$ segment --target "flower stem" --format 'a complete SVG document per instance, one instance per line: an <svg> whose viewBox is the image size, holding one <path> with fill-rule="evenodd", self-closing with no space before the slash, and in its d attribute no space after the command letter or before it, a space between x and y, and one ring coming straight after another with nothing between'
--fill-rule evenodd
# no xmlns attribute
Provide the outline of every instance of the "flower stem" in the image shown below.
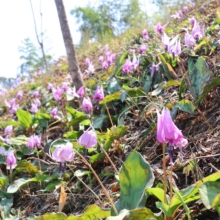
<svg viewBox="0 0 220 220"><path fill-rule="evenodd" d="M166 195L166 167L165 152L165 143L162 144L163 152L163 167L164 179L163 183L164 189L164 203L167 204ZM164 220L166 220L166 215L164 212Z"/></svg>
<svg viewBox="0 0 220 220"><path fill-rule="evenodd" d="M173 188L172 181L172 176L173 164L171 164L170 169L170 203L172 199Z"/></svg>
<svg viewBox="0 0 220 220"><path fill-rule="evenodd" d="M98 176L92 167L87 161L78 151L74 150L75 152L83 161L89 168L92 172L102 188L104 192L110 203L111 204L113 209L117 216L118 214L118 212L113 202L106 189L102 183Z"/></svg>

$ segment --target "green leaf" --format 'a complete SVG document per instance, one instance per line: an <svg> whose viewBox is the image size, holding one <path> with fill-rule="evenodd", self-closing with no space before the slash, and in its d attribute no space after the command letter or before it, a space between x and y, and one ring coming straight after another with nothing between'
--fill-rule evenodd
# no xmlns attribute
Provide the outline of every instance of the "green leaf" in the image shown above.
<svg viewBox="0 0 220 220"><path fill-rule="evenodd" d="M9 181L8 182L8 177L7 176L3 176L1 177L0 178L0 188L3 189L7 186Z"/></svg>
<svg viewBox="0 0 220 220"><path fill-rule="evenodd" d="M158 198L161 202L164 202L164 190L160 188L148 188L147 190L146 188L146 193L150 194L148 195L153 195ZM168 198L167 194L166 197L167 195L167 201L169 201Z"/></svg>
<svg viewBox="0 0 220 220"><path fill-rule="evenodd" d="M195 108L192 102L188 100L182 100L178 102L174 105L174 107L178 107L181 111L183 111L193 114L195 110Z"/></svg>
<svg viewBox="0 0 220 220"><path fill-rule="evenodd" d="M30 113L21 109L18 109L16 113L17 116L21 126L25 128L31 128L32 122L32 117Z"/></svg>
<svg viewBox="0 0 220 220"><path fill-rule="evenodd" d="M26 171L27 173L32 174L32 175L37 173L39 172L39 168L36 166L35 166L29 162L28 162L24 160L20 161L19 161L16 167L16 169L18 172L22 172Z"/></svg>
<svg viewBox="0 0 220 220"><path fill-rule="evenodd" d="M66 214L62 213L47 213L41 216L36 217L35 220L66 220L67 218Z"/></svg>
<svg viewBox="0 0 220 220"><path fill-rule="evenodd" d="M108 120L108 116L104 114L101 114L101 115L94 119L93 122L93 126L95 129L99 129L102 128L103 124L103 123L107 118Z"/></svg>
<svg viewBox="0 0 220 220"><path fill-rule="evenodd" d="M122 88L127 91L127 94L131 97L145 96L145 94L143 90L141 89L143 88L131 88L129 87L125 84L123 84Z"/></svg>
<svg viewBox="0 0 220 220"><path fill-rule="evenodd" d="M65 138L72 139L77 139L82 135L83 131L81 130L79 131L70 131L66 133L63 135Z"/></svg>
<svg viewBox="0 0 220 220"><path fill-rule="evenodd" d="M8 125L16 126L20 126L20 122L11 120L3 122L2 120L1 125L1 126L6 127Z"/></svg>
<svg viewBox="0 0 220 220"><path fill-rule="evenodd" d="M107 89L108 93L112 94L113 93L118 92L116 91L120 90L120 86L116 78L114 77L113 77L109 80L109 84Z"/></svg>
<svg viewBox="0 0 220 220"><path fill-rule="evenodd" d="M189 89L193 96L196 100L201 96L204 90L204 88L207 82L211 75L211 72L210 72L207 64L204 58L200 57L197 59L190 57L188 61L188 68L189 86L188 84Z"/></svg>
<svg viewBox="0 0 220 220"><path fill-rule="evenodd" d="M47 191L55 189L56 186L63 182L62 180L56 180L58 181L53 181L53 182L48 184L44 189L43 191Z"/></svg>
<svg viewBox="0 0 220 220"><path fill-rule="evenodd" d="M122 168L119 175L120 183L120 198L116 203L116 207L119 213L122 209L125 209L132 210L141 206L142 206L142 204L146 202L146 197L144 196L146 188L150 188L153 184L154 180L154 175L149 164L147 162L141 155L140 153L136 152L132 152L128 157L122 166Z"/></svg>
<svg viewBox="0 0 220 220"><path fill-rule="evenodd" d="M144 87L143 87L145 92L148 93L150 91L152 83L152 79L153 79L151 76L147 75L145 85L144 83Z"/></svg>
<svg viewBox="0 0 220 220"><path fill-rule="evenodd" d="M206 208L209 209L217 206L220 205L220 182L216 182L211 181L204 183L199 187L199 191L201 198L202 201Z"/></svg>
<svg viewBox="0 0 220 220"><path fill-rule="evenodd" d="M93 173L91 171L79 170L78 170L74 172L74 176L80 177Z"/></svg>
<svg viewBox="0 0 220 220"><path fill-rule="evenodd" d="M210 84L206 85L205 86L201 95L196 102L196 105L198 105L201 101L212 89L217 87L220 86L220 78L218 77L214 77L211 82Z"/></svg>
<svg viewBox="0 0 220 220"><path fill-rule="evenodd" d="M162 88L165 89L170 87L173 86L181 85L181 81L173 80L174 79L170 80L163 85Z"/></svg>
<svg viewBox="0 0 220 220"><path fill-rule="evenodd" d="M104 219L110 216L110 210L104 210L97 206L98 205L92 204L94 205L89 205L86 209L86 210L83 215L79 216L70 216L65 220L89 220L87 219L91 220Z"/></svg>
<svg viewBox="0 0 220 220"><path fill-rule="evenodd" d="M121 91L118 91L109 95L105 96L104 100L100 101L99 104L102 104L114 101L119 100L120 100Z"/></svg>
<svg viewBox="0 0 220 220"><path fill-rule="evenodd" d="M69 106L66 106L66 110L71 114L72 118L72 119L69 123L69 125L73 125L72 126L80 123L83 122L83 121L88 119L88 118L84 112L81 112L76 110Z"/></svg>
<svg viewBox="0 0 220 220"><path fill-rule="evenodd" d="M10 184L7 190L7 193L14 193L18 191L18 190L21 186L30 182L35 182L37 181L33 178L29 179L21 178L16 180L15 179L14 183Z"/></svg>
<svg viewBox="0 0 220 220"><path fill-rule="evenodd" d="M14 138L10 138L11 144L14 145L18 146L25 145L26 145L27 142L29 138L24 135L20 135Z"/></svg>
<svg viewBox="0 0 220 220"><path fill-rule="evenodd" d="M1 212L4 212L2 213L5 218L8 217L10 217L10 213L11 207L13 204L13 198L9 198L11 199L2 199L0 202Z"/></svg>

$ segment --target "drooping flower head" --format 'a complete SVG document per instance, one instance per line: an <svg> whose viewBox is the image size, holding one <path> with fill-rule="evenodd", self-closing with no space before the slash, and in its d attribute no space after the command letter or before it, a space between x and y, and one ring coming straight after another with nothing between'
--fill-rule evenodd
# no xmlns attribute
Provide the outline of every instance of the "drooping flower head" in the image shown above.
<svg viewBox="0 0 220 220"><path fill-rule="evenodd" d="M130 57L128 57L128 58L124 64L122 68L123 73L128 74L133 68L132 67L132 63L130 59Z"/></svg>
<svg viewBox="0 0 220 220"><path fill-rule="evenodd" d="M53 94L54 99L58 102L61 101L63 92L64 92L62 88L57 87L56 89L54 88L52 92Z"/></svg>
<svg viewBox="0 0 220 220"><path fill-rule="evenodd" d="M196 21L195 17L191 17L193 18L189 18L189 21L192 26L194 26L194 25Z"/></svg>
<svg viewBox="0 0 220 220"><path fill-rule="evenodd" d="M23 95L23 91L21 90L17 92L16 97L16 98L20 100L21 98L22 100Z"/></svg>
<svg viewBox="0 0 220 220"><path fill-rule="evenodd" d="M142 32L142 36L144 40L148 40L149 38L149 37L148 33L146 29L145 28Z"/></svg>
<svg viewBox="0 0 220 220"><path fill-rule="evenodd" d="M154 74L158 72L160 64L161 63L155 64L153 61L151 68L150 66L151 73L151 77L153 77Z"/></svg>
<svg viewBox="0 0 220 220"><path fill-rule="evenodd" d="M38 136L34 134L31 136L30 137L26 145L28 147L26 148L32 149L30 148L40 147L41 145L41 137Z"/></svg>
<svg viewBox="0 0 220 220"><path fill-rule="evenodd" d="M184 6L183 9L185 13L188 13L189 9L188 11L188 6Z"/></svg>
<svg viewBox="0 0 220 220"><path fill-rule="evenodd" d="M200 25L196 22L198 21L195 21L192 31L192 36L197 40L201 38L205 35L205 27L204 24L202 28L200 28Z"/></svg>
<svg viewBox="0 0 220 220"><path fill-rule="evenodd" d="M166 51L168 48L169 42L170 44L170 39L165 32L162 37L162 42L165 48Z"/></svg>
<svg viewBox="0 0 220 220"><path fill-rule="evenodd" d="M91 101L89 97L86 98L85 96L83 99L82 105L82 109L86 112L90 112L93 108L92 102Z"/></svg>
<svg viewBox="0 0 220 220"><path fill-rule="evenodd" d="M39 92L38 91L34 91L33 93L33 97L36 98L40 97L39 96Z"/></svg>
<svg viewBox="0 0 220 220"><path fill-rule="evenodd" d="M78 89L77 93L79 96L80 97L84 97L85 93L85 91L84 86L82 86Z"/></svg>
<svg viewBox="0 0 220 220"><path fill-rule="evenodd" d="M157 109L157 138L158 142L163 143L167 143L168 145L168 150L170 158L170 163L173 163L174 149L174 148L181 147L181 148L185 146L188 142L183 138L183 134L182 133L177 127L174 123L171 117L170 112L167 108L163 109L161 115Z"/></svg>
<svg viewBox="0 0 220 220"><path fill-rule="evenodd" d="M4 130L4 134L8 136L10 136L12 134L13 130L13 126L12 125L8 125Z"/></svg>
<svg viewBox="0 0 220 220"><path fill-rule="evenodd" d="M74 153L72 144L68 142L68 143L60 145L58 145L55 149L52 154L52 158L56 161L60 163L59 170L60 175L65 172L66 167L66 163L67 161L71 161L73 160L75 155Z"/></svg>
<svg viewBox="0 0 220 220"><path fill-rule="evenodd" d="M144 54L146 52L147 46L145 45L140 45L139 49L139 53L142 54Z"/></svg>
<svg viewBox="0 0 220 220"><path fill-rule="evenodd" d="M13 151L11 149L9 152L8 150L6 161L6 165L10 167L10 173L12 173L12 166L15 166L17 162Z"/></svg>
<svg viewBox="0 0 220 220"><path fill-rule="evenodd" d="M95 93L93 97L94 101L97 101L98 102L104 99L104 92L102 87L98 86L97 87Z"/></svg>
<svg viewBox="0 0 220 220"><path fill-rule="evenodd" d="M58 108L56 107L52 109L50 113L53 118L58 115Z"/></svg>
<svg viewBox="0 0 220 220"><path fill-rule="evenodd" d="M65 93L69 88L69 82L63 82L62 84L62 88Z"/></svg>
<svg viewBox="0 0 220 220"><path fill-rule="evenodd" d="M195 8L196 4L194 2L190 2L190 6L191 8Z"/></svg>
<svg viewBox="0 0 220 220"><path fill-rule="evenodd" d="M90 59L88 58L86 58L85 65L88 66L91 64Z"/></svg>
<svg viewBox="0 0 220 220"><path fill-rule="evenodd" d="M193 47L196 42L196 41L193 37L193 36L188 33L186 33L184 38L184 42L186 46L190 48Z"/></svg>
<svg viewBox="0 0 220 220"><path fill-rule="evenodd" d="M156 31L161 35L163 35L165 29L167 25L168 24L163 25L163 26L159 23L157 23L156 27Z"/></svg>
<svg viewBox="0 0 220 220"><path fill-rule="evenodd" d="M36 104L32 103L31 106L30 112L35 113L38 111L38 106Z"/></svg>
<svg viewBox="0 0 220 220"><path fill-rule="evenodd" d="M97 142L97 137L95 131L91 130L89 131L84 131L84 132L80 137L78 141L78 144L86 147L87 148L94 148L96 146Z"/></svg>
<svg viewBox="0 0 220 220"><path fill-rule="evenodd" d="M41 103L39 99L35 99L34 102L34 104L38 107L42 106L41 105Z"/></svg>

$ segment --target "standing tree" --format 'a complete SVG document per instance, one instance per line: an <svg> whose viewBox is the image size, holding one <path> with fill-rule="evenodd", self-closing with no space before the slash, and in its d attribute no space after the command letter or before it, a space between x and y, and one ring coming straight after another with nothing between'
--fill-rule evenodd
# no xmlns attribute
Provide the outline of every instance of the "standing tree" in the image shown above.
<svg viewBox="0 0 220 220"><path fill-rule="evenodd" d="M77 91L82 85L83 87L83 80L82 76L78 63L74 46L69 27L67 18L63 2L63 0L55 0L55 2L57 10L61 28L62 33L65 46L66 50L69 67L69 69L74 85L76 88Z"/></svg>

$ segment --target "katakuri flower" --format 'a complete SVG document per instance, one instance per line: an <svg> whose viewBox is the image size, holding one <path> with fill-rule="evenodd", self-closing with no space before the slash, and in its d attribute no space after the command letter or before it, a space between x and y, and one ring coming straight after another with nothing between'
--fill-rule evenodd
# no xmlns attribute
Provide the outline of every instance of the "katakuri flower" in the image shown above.
<svg viewBox="0 0 220 220"><path fill-rule="evenodd" d="M79 96L80 97L84 97L85 93L85 91L84 86L82 86L78 89L77 93Z"/></svg>
<svg viewBox="0 0 220 220"><path fill-rule="evenodd" d="M153 61L151 68L150 66L151 73L151 77L153 77L154 74L158 72L160 64L161 63L155 64Z"/></svg>
<svg viewBox="0 0 220 220"><path fill-rule="evenodd" d="M104 99L104 92L102 87L98 86L97 86L94 96L93 95L93 100L98 102Z"/></svg>
<svg viewBox="0 0 220 220"><path fill-rule="evenodd" d="M52 158L56 161L60 163L59 170L60 175L65 172L66 167L66 163L67 161L71 161L73 160L75 155L73 150L73 146L69 141L68 143L56 146L56 147L52 154Z"/></svg>
<svg viewBox="0 0 220 220"><path fill-rule="evenodd" d="M21 98L22 100L23 95L23 91L21 90L17 92L16 97L16 98L20 100Z"/></svg>
<svg viewBox="0 0 220 220"><path fill-rule="evenodd" d="M31 106L30 112L35 113L38 111L38 106L36 104L32 103Z"/></svg>
<svg viewBox="0 0 220 220"><path fill-rule="evenodd" d="M194 25L196 21L195 17L191 17L193 18L189 18L189 21L192 26L194 26Z"/></svg>
<svg viewBox="0 0 220 220"><path fill-rule="evenodd" d="M12 125L8 125L4 130L4 134L7 136L10 136L12 134L13 130L13 126Z"/></svg>
<svg viewBox="0 0 220 220"><path fill-rule="evenodd" d="M94 148L96 146L97 142L97 137L95 131L91 130L89 131L84 131L84 132L80 137L78 141L78 144L84 146L86 147L84 148Z"/></svg>
<svg viewBox="0 0 220 220"><path fill-rule="evenodd" d="M142 32L142 36L144 40L148 40L149 38L149 37L148 33L146 29L145 28Z"/></svg>
<svg viewBox="0 0 220 220"><path fill-rule="evenodd" d="M188 11L188 6L184 6L183 9L185 13L188 13L189 9Z"/></svg>
<svg viewBox="0 0 220 220"><path fill-rule="evenodd" d="M146 52L147 46L145 45L140 45L139 49L139 53L142 54L144 54Z"/></svg>
<svg viewBox="0 0 220 220"><path fill-rule="evenodd" d="M33 97L36 98L40 97L39 96L39 92L38 91L34 91L33 93Z"/></svg>
<svg viewBox="0 0 220 220"><path fill-rule="evenodd" d="M197 40L198 40L204 36L205 34L205 26L203 25L201 29L199 25L197 22L198 21L195 21L192 31L192 36Z"/></svg>
<svg viewBox="0 0 220 220"><path fill-rule="evenodd" d="M90 112L93 108L92 102L91 101L89 97L86 98L85 96L83 99L82 105L82 109L87 113Z"/></svg>
<svg viewBox="0 0 220 220"><path fill-rule="evenodd" d="M26 145L28 147L26 148L32 149L30 148L40 147L41 145L41 137L38 136L34 134L31 136L30 137Z"/></svg>
<svg viewBox="0 0 220 220"><path fill-rule="evenodd" d="M50 113L53 118L56 116L58 116L58 108L56 107L52 109Z"/></svg>
<svg viewBox="0 0 220 220"><path fill-rule="evenodd" d="M15 167L17 162L16 159L14 153L11 149L9 152L8 150L6 161L6 165L10 167L10 173L12 173L12 168L14 165Z"/></svg>
<svg viewBox="0 0 220 220"><path fill-rule="evenodd" d="M165 29L167 25L168 24L163 25L163 26L159 23L157 23L156 27L156 31L161 35L163 35Z"/></svg>
<svg viewBox="0 0 220 220"><path fill-rule="evenodd" d="M182 133L177 127L174 123L171 117L170 112L167 108L163 109L161 115L157 109L157 140L161 143L167 143L168 145L168 150L170 158L170 163L173 164L174 148L182 147L185 146L188 142L183 138L183 134Z"/></svg>
<svg viewBox="0 0 220 220"><path fill-rule="evenodd" d="M193 37L193 36L188 33L186 33L184 37L184 42L187 47L192 48L196 42L196 41Z"/></svg>

